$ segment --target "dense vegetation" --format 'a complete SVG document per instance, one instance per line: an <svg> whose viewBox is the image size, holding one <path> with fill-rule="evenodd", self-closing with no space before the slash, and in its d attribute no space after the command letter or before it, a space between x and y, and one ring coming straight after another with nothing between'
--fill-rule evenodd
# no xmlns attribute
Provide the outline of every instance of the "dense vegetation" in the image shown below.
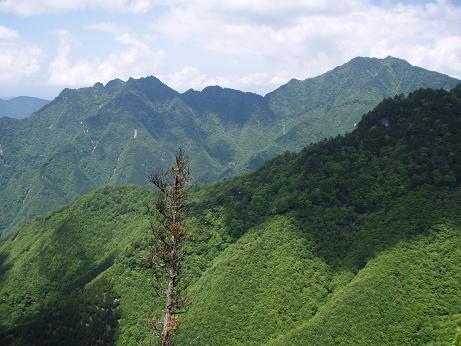
<svg viewBox="0 0 461 346"><path fill-rule="evenodd" d="M147 172L171 161L178 144L186 144L191 158L191 167L198 183L213 181L228 176L255 169L266 159L271 158L287 149L297 150L312 142L352 130L362 114L372 108L385 97L408 92L420 87L450 88L459 83L456 79L412 66L403 60L392 58L381 59L357 58L318 77L302 81L292 81L264 97L251 93L217 87L208 87L200 92L191 90L180 94L153 77L127 81L113 80L104 86L99 82L94 87L75 90L66 89L54 100L30 118L21 120L0 118L0 231L8 226L59 207L98 186L109 183L130 183L145 185Z"/></svg>
<svg viewBox="0 0 461 346"><path fill-rule="evenodd" d="M265 96L272 110L281 117L287 126L285 135L276 138L277 146L285 149L298 150L313 142L352 130L363 114L369 111L385 98L401 94L407 94L419 88L452 88L460 82L448 83L443 75L430 72L418 67L413 66L401 59L390 57L383 59L356 57L348 63L318 77L309 79L303 81L293 80Z"/></svg>
<svg viewBox="0 0 461 346"><path fill-rule="evenodd" d="M27 117L44 106L51 101L34 97L24 96L20 96L5 100L0 99L0 117L6 117L15 118L19 119Z"/></svg>
<svg viewBox="0 0 461 346"><path fill-rule="evenodd" d="M188 311L180 317L181 327L177 340L180 345L272 344L353 345L449 345L459 342L461 319L461 213L461 86L449 92L441 90L420 90L409 95L386 100L365 116L352 133L312 145L297 154L286 153L266 163L254 173L195 189L191 199L189 227L192 231L184 273L191 299ZM40 344L57 345L98 344L137 345L150 341L146 318L162 305L153 296L150 273L142 266L145 249L152 240L147 236L146 203L150 202L149 191L133 186L101 188L55 212L14 228L8 238L0 243L0 309L1 343L17 345Z"/></svg>

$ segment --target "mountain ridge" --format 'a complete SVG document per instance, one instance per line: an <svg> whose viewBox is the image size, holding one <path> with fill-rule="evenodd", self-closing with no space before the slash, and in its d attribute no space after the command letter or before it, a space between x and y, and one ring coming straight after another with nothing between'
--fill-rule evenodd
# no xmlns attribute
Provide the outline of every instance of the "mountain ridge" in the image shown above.
<svg viewBox="0 0 461 346"><path fill-rule="evenodd" d="M173 156L178 145L186 145L190 153L192 169L196 174L196 182L203 183L253 170L263 162L287 150L297 150L313 142L352 130L362 115L384 98L418 87L448 88L458 83L456 79L416 68L397 59L395 70L387 66L390 62L377 59L361 58L338 67L318 77L286 85L265 96L215 86L199 91L178 93L155 77L131 79L125 82L116 80L86 88L64 90L52 101L31 117L20 122L4 119L0 123L0 144L2 152L0 179L0 229L59 206L96 187L108 183L131 183L146 185L146 175L153 169L162 168ZM360 67L363 62L369 63L382 73L373 77L364 66Z"/></svg>

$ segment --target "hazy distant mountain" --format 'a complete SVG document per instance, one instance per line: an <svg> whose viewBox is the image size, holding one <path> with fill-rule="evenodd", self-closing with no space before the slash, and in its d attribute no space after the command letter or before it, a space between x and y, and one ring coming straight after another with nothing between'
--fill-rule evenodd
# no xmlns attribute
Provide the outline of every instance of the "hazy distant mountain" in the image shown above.
<svg viewBox="0 0 461 346"><path fill-rule="evenodd" d="M289 149L298 149L310 143L351 130L362 115L384 98L419 88L450 88L460 82L454 78L412 66L403 60L392 58L381 59L357 58L318 77L300 81L293 80L266 96L213 86L200 91L177 92L154 77L130 79L126 82L114 80L105 85L98 83L91 87L74 90L66 89L55 99L25 121L0 117L0 194L1 228L59 206L100 185L110 183L132 183L144 185L149 171L170 162L178 145L186 143L191 160L191 169L197 182L208 182L256 168L263 161Z"/></svg>
<svg viewBox="0 0 461 346"><path fill-rule="evenodd" d="M27 117L44 106L51 101L34 97L24 96L20 96L9 99L0 99L0 117L8 117L15 118L19 119Z"/></svg>

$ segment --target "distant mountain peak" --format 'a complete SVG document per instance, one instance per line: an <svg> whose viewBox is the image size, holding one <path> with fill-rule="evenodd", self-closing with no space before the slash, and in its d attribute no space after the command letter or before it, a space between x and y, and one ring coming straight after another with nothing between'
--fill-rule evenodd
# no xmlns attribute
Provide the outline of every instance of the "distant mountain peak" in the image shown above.
<svg viewBox="0 0 461 346"><path fill-rule="evenodd" d="M137 83L149 84L156 85L162 85L167 86L161 80L156 77L152 75L147 76L138 78L136 78L130 77L126 83L126 84Z"/></svg>
<svg viewBox="0 0 461 346"><path fill-rule="evenodd" d="M406 60L399 58L394 57L390 55L389 55L382 60L393 60L406 61Z"/></svg>
<svg viewBox="0 0 461 346"><path fill-rule="evenodd" d="M16 118L23 118L27 117L34 112L38 110L51 101L35 97L25 96L19 96L4 100L0 98L0 117L6 116Z"/></svg>
<svg viewBox="0 0 461 346"><path fill-rule="evenodd" d="M169 99L179 94L177 91L171 88L156 77L152 76L148 76L146 77L142 77L138 79L130 78L128 80L125 84L125 88L128 90L132 89L136 90L140 92L152 100L164 100Z"/></svg>
<svg viewBox="0 0 461 346"><path fill-rule="evenodd" d="M218 85L209 85L211 86L206 86L202 91L202 93L204 93L220 91L226 89Z"/></svg>
<svg viewBox="0 0 461 346"><path fill-rule="evenodd" d="M105 88L107 90L113 92L111 91L115 91L121 89L125 83L125 82L117 78L118 79L114 79L106 83Z"/></svg>
<svg viewBox="0 0 461 346"><path fill-rule="evenodd" d="M372 64L376 66L389 65L401 65L408 66L408 67L412 66L409 62L403 59L394 57L389 55L390 56L388 56L384 58L368 57L358 56L354 58L353 58L348 62L342 65L338 66L339 68L348 66L355 65L359 66L363 64Z"/></svg>

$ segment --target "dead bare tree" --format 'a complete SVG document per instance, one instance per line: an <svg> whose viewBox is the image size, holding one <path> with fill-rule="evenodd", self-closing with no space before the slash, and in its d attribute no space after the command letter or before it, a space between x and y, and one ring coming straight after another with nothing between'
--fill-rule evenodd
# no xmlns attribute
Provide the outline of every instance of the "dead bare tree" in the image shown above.
<svg viewBox="0 0 461 346"><path fill-rule="evenodd" d="M184 254L182 250L182 242L189 235L184 229L184 221L186 216L185 207L190 178L189 171L189 163L181 147L176 153L175 164L168 170L154 173L149 176L149 182L160 191L155 203L155 210L149 214L156 216L150 227L154 238L154 243L149 248L146 265L153 269L159 294L164 297L165 301L162 320L158 322L154 320L150 321L150 325L156 329L162 346L174 345L173 337L177 329L177 314L181 312L183 301L183 294L179 285L181 277L181 265Z"/></svg>

